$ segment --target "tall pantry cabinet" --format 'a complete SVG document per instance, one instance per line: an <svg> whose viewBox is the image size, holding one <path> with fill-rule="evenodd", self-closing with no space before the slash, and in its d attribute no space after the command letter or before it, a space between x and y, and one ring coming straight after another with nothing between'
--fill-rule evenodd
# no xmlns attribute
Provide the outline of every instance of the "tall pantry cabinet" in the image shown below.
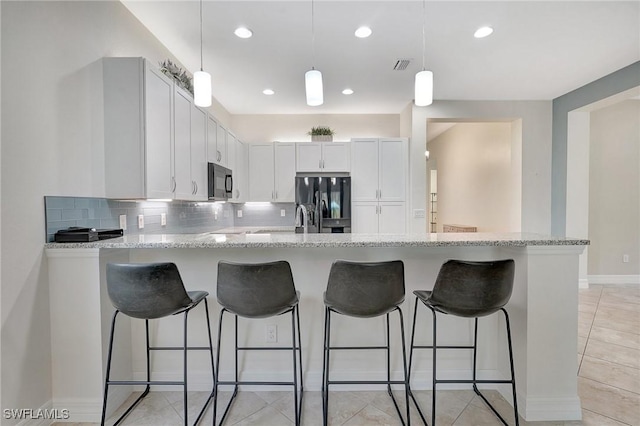
<svg viewBox="0 0 640 426"><path fill-rule="evenodd" d="M352 196L352 233L406 233L406 206L408 181L408 138L358 138L351 140L351 174Z"/></svg>

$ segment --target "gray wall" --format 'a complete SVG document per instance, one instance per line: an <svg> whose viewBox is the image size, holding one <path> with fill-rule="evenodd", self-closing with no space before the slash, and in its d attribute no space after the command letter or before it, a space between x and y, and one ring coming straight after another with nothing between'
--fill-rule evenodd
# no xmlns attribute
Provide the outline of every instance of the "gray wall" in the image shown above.
<svg viewBox="0 0 640 426"><path fill-rule="evenodd" d="M551 231L552 235L564 236L566 231L567 167L567 147L568 113L571 111L640 85L640 61L639 61L624 68L557 98L553 100L552 149L552 164L551 213Z"/></svg>

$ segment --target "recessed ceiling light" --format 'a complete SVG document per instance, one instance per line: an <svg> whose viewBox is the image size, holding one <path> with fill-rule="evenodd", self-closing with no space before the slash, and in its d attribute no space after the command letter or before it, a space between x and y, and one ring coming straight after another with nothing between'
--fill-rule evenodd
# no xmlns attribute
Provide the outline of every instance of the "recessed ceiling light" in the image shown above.
<svg viewBox="0 0 640 426"><path fill-rule="evenodd" d="M493 28L486 26L478 28L474 34L475 39L476 38L483 38L488 36L492 34L493 32Z"/></svg>
<svg viewBox="0 0 640 426"><path fill-rule="evenodd" d="M245 27L238 27L234 32L234 34L240 38L247 39L245 38L250 38L253 34L251 30Z"/></svg>
<svg viewBox="0 0 640 426"><path fill-rule="evenodd" d="M263 89L263 94L268 95L273 95L275 92L271 89L265 89L264 91Z"/></svg>
<svg viewBox="0 0 640 426"><path fill-rule="evenodd" d="M355 92L351 89L347 88L348 89L345 89L341 92L345 95L350 95L354 93Z"/></svg>
<svg viewBox="0 0 640 426"><path fill-rule="evenodd" d="M359 27L355 32L355 36L359 38L365 38L369 37L372 33L372 31L369 27L363 26L361 27Z"/></svg>

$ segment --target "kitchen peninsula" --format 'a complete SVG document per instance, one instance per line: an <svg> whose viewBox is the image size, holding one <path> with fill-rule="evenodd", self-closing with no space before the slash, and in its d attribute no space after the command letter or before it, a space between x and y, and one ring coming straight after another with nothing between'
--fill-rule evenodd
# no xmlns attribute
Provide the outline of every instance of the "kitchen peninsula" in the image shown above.
<svg viewBox="0 0 640 426"><path fill-rule="evenodd" d="M217 261L257 262L283 260L290 261L297 289L302 293L300 307L305 390L320 390L322 351L323 294L331 264L336 258L363 261L401 260L405 263L406 299L403 307L408 340L414 305L413 290L431 289L441 264L451 258L474 260L513 258L517 264L513 294L507 308L511 318L520 413L527 420L573 420L582 417L577 389L578 256L589 242L585 240L516 233L512 234L461 233L388 235L358 234L295 234L275 232L181 234L167 235L133 235L99 242L45 245L49 268L53 369L53 407L70 409L73 421L97 421L100 412L106 349L112 308L106 293L104 269L107 262L148 262L171 261L177 264L187 288L207 290L215 302ZM478 362L481 375L504 376L508 370L506 343L498 315L480 320L479 337L484 344ZM384 324L382 319L353 326L353 322L341 322L338 316L334 343L353 342L379 345ZM370 378L384 374L382 358L363 362L361 357L345 355L332 361L335 377ZM254 370L245 371L246 380L277 380L290 374L290 360L264 352ZM285 344L290 336L287 319L276 318L264 321L242 322L240 339L247 343L265 345L264 330L266 324L277 325L279 342ZM144 370L144 351L142 346L120 344L118 359L125 359L113 368L122 377L141 378ZM471 338L472 323L463 319L443 318L439 323L442 344L462 343ZM469 375L471 354L445 354L440 362L443 376L464 378ZM415 356L411 377L413 389L428 389L430 385L430 351L418 351ZM174 379L180 375L181 359L173 354L152 359L152 374L158 379ZM206 373L206 359L193 356L189 365L192 390L210 390L211 382ZM180 328L180 323L169 319L152 326L152 337L162 344L169 344ZM190 342L195 345L205 338L204 313L195 311L190 318ZM126 341L125 334L130 332L133 342L142 342L143 325L135 320L130 328L124 322L120 342ZM430 317L420 313L417 342L430 340ZM402 362L398 351L392 351L392 375L401 376ZM128 396L130 390L118 389L113 396L114 407ZM391 334L392 344L399 348L398 336ZM212 328L217 327L217 315L212 313ZM220 371L222 381L233 371ZM507 399L511 391L497 387ZM230 358L224 365L234 365Z"/></svg>

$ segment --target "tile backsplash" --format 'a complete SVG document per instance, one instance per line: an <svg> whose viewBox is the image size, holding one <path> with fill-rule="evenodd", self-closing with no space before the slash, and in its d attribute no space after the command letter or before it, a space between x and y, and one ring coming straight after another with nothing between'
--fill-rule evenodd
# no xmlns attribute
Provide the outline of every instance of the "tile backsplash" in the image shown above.
<svg viewBox="0 0 640 426"><path fill-rule="evenodd" d="M237 204L213 202L163 201L150 201L116 200L100 198L45 196L46 242L53 242L56 231L75 226L101 229L120 228L119 215L126 215L126 227L125 234L197 233L214 231L220 229L235 226L294 226L295 203L257 203ZM138 215L144 215L144 228L138 229ZM166 213L166 225L161 225L161 216ZM242 210L242 217L238 218L238 210ZM283 209L286 216L280 216Z"/></svg>

